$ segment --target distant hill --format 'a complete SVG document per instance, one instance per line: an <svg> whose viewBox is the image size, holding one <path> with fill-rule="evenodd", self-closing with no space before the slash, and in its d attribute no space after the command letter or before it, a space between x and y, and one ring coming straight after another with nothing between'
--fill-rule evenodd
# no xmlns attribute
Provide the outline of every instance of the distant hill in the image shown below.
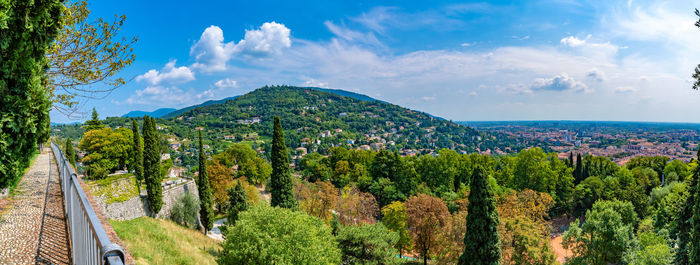
<svg viewBox="0 0 700 265"><path fill-rule="evenodd" d="M217 100L212 100L206 101L200 104L191 106L176 110L172 111L161 117L162 118L170 118L175 117L183 113L193 109L195 108L208 106L210 105L223 103L227 101L228 100L232 100L238 97L239 96L231 96L233 97L228 97L223 99Z"/></svg>
<svg viewBox="0 0 700 265"><path fill-rule="evenodd" d="M271 138L273 116L280 116L283 122L288 146L295 148L303 146L311 149L326 150L333 146L344 146L396 150L406 154L419 153L431 153L442 148L449 148L465 152L476 152L481 143L486 143L490 137L469 127L460 125L422 112L408 109L356 93L340 90L303 87L281 86L265 86L241 96L208 102L169 113L157 122L166 126L168 131L182 138L195 139L196 128L200 127L205 128L206 138L214 140L214 146L226 138L234 138L236 142L245 139L261 139L266 142Z"/></svg>
<svg viewBox="0 0 700 265"><path fill-rule="evenodd" d="M126 118L133 117L142 117L146 115L157 118L162 117L174 111L176 111L176 109L172 108L161 108L151 112L141 111L131 111L121 116Z"/></svg>

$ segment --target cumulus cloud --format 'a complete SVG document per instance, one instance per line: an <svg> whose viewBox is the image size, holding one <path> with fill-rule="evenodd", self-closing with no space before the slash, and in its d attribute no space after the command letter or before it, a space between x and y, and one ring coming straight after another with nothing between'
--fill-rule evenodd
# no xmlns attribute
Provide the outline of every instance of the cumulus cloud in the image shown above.
<svg viewBox="0 0 700 265"><path fill-rule="evenodd" d="M563 73L551 78L537 78L530 87L533 90L565 91L567 90L580 91L586 91L589 89L587 85L581 82L577 81L566 73Z"/></svg>
<svg viewBox="0 0 700 265"><path fill-rule="evenodd" d="M182 83L194 80L195 78L194 74L189 68L185 66L175 67L176 60L172 60L163 67L161 71L156 70L152 69L145 73L136 77L136 82L145 81L151 85L157 85L163 83Z"/></svg>
<svg viewBox="0 0 700 265"><path fill-rule="evenodd" d="M592 68L585 76L595 81L600 82L604 81L606 77L605 78L605 73L597 68Z"/></svg>
<svg viewBox="0 0 700 265"><path fill-rule="evenodd" d="M251 30L246 30L244 38L237 43L233 42L224 42L223 30L217 26L210 26L203 32L199 40L190 48L190 56L194 58L196 62L191 67L207 72L223 71L226 70L226 63L236 55L256 57L262 57L279 54L281 53L283 49L291 46L290 31L285 25L274 22L267 22L257 29Z"/></svg>
<svg viewBox="0 0 700 265"><path fill-rule="evenodd" d="M588 38L586 39L580 39L576 37L572 36L568 36L560 40L560 43L571 47L580 47L585 45ZM589 37L590 39L590 34Z"/></svg>
<svg viewBox="0 0 700 265"><path fill-rule="evenodd" d="M202 70L206 72L217 71L222 71L226 69L226 62L229 60L233 53L236 45L234 42L224 43L223 29L212 25L203 32L198 42L193 45L190 50L190 56L194 57L196 61L191 67Z"/></svg>
<svg viewBox="0 0 700 265"><path fill-rule="evenodd" d="M226 79L218 80L218 81L214 83L214 86L221 89L226 88L234 88L238 87L237 81L229 78L224 78Z"/></svg>

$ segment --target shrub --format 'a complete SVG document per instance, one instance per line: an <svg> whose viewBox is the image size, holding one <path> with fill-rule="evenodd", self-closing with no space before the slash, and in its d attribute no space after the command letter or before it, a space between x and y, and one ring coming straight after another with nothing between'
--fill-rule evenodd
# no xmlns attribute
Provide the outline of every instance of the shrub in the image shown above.
<svg viewBox="0 0 700 265"><path fill-rule="evenodd" d="M198 228L198 217L197 215L200 209L199 204L199 200L195 196L190 193L186 193L179 198L173 206L171 210L170 218L175 222L181 225L191 228Z"/></svg>

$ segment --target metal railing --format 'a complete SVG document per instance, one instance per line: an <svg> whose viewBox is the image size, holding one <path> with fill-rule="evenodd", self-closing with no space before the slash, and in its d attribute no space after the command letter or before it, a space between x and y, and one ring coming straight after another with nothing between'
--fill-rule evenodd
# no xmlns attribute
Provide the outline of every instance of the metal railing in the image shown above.
<svg viewBox="0 0 700 265"><path fill-rule="evenodd" d="M103 227L88 200L79 182L77 177L61 149L56 143L52 142L51 146L58 165L60 180L64 198L64 203L70 235L71 241L73 264L119 265L123 265L125 257L124 253L120 246L111 242Z"/></svg>

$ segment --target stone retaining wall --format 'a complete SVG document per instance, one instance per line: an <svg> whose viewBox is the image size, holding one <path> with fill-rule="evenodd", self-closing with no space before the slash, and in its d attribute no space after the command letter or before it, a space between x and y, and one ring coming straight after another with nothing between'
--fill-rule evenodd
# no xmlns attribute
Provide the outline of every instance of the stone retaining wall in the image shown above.
<svg viewBox="0 0 700 265"><path fill-rule="evenodd" d="M143 216L150 216L150 209L149 209L144 189L142 195L133 197L127 201L111 203L107 204L102 198L96 198L97 202L107 218L119 220L121 221L134 219ZM172 207L178 199L186 193L191 193L198 198L198 193L195 182L190 179L183 179L185 183L180 183L168 185L164 185L163 192L163 206L161 210L156 216L158 218L169 218Z"/></svg>

